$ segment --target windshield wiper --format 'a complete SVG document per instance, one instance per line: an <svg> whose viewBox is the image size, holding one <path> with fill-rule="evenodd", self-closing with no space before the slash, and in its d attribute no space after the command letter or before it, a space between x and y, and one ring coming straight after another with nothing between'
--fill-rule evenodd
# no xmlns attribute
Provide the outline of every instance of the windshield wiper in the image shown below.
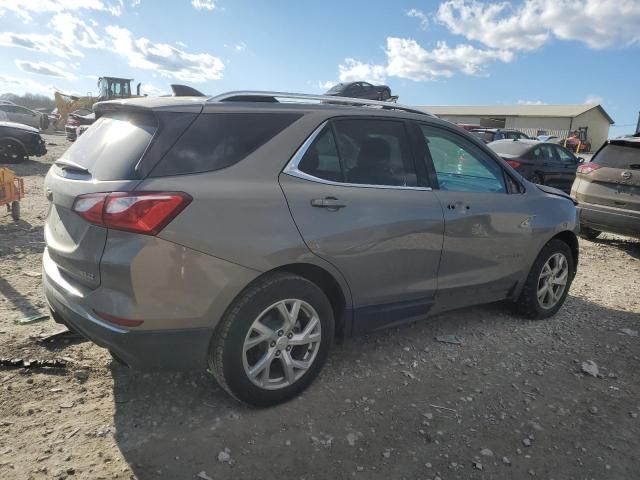
<svg viewBox="0 0 640 480"><path fill-rule="evenodd" d="M89 170L85 167L77 163L67 159L62 158L53 163L64 170L71 170L87 174L91 174Z"/></svg>

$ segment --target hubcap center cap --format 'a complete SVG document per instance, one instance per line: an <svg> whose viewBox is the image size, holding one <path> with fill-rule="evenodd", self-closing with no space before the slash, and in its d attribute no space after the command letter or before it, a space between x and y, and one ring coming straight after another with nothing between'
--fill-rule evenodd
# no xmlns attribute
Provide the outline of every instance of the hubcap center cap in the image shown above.
<svg viewBox="0 0 640 480"><path fill-rule="evenodd" d="M288 341L289 339L285 336L281 336L283 337L279 337L276 341L276 348L281 350L286 348L288 345Z"/></svg>

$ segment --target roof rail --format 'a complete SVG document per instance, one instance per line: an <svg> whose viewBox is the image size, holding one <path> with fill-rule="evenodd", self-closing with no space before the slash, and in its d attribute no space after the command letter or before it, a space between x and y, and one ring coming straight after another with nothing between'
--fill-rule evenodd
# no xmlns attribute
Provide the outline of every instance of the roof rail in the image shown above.
<svg viewBox="0 0 640 480"><path fill-rule="evenodd" d="M396 110L435 117L435 115L412 107L400 105L392 102L345 97L322 95L268 91L232 91L208 98L207 103L232 101L269 102L277 102L277 98L297 100L302 100L324 102L331 104L340 104L350 106L365 106L380 107L381 109Z"/></svg>

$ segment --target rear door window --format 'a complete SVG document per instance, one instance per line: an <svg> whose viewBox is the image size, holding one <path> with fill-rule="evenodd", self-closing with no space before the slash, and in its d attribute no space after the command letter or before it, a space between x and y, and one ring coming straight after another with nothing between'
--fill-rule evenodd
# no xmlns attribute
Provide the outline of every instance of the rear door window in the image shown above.
<svg viewBox="0 0 640 480"><path fill-rule="evenodd" d="M592 163L596 163L604 167L622 169L632 170L640 169L640 142L636 142L638 146L634 146L621 144L608 144L592 159Z"/></svg>
<svg viewBox="0 0 640 480"><path fill-rule="evenodd" d="M564 163L577 163L577 160L573 155L563 148L558 146L554 146L554 148L560 160Z"/></svg>
<svg viewBox="0 0 640 480"><path fill-rule="evenodd" d="M262 146L298 119L302 115L286 113L216 113L214 114L201 114L194 122L171 150L154 169L151 176L156 177L199 173L213 171L228 167L240 161Z"/></svg>
<svg viewBox="0 0 640 480"><path fill-rule="evenodd" d="M299 170L307 174L320 179L337 182L343 181L343 173L335 140L331 127L327 125L306 152L298 167Z"/></svg>
<svg viewBox="0 0 640 480"><path fill-rule="evenodd" d="M417 176L404 123L400 121L364 119L336 120L333 125L337 141L337 145L347 183L373 185L400 186L417 186Z"/></svg>

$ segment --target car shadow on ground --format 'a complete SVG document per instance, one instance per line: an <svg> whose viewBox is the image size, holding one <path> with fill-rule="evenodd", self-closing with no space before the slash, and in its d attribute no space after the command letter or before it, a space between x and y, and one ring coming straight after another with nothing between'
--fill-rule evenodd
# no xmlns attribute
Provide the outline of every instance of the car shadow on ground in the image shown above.
<svg viewBox="0 0 640 480"><path fill-rule="evenodd" d="M636 259L640 259L640 241L631 238L625 237L619 237L617 236L612 238L611 237L599 238L595 239L594 243L610 246L617 248L627 253L632 257Z"/></svg>
<svg viewBox="0 0 640 480"><path fill-rule="evenodd" d="M41 308L33 304L29 298L29 297L16 290L4 277L0 276L0 294L7 298L16 309L19 310L24 317L30 317L41 313Z"/></svg>
<svg viewBox="0 0 640 480"><path fill-rule="evenodd" d="M619 328L638 323L638 314L605 308L577 297L570 297L556 319L539 322L525 321L513 315L511 309L503 303L470 308L439 315L425 321L338 342L320 378L301 396L285 404L265 409L250 408L235 401L206 373L159 372L141 374L113 362L115 441L137 479L166 478L195 478L200 471L212 478L271 478L283 474L296 478L345 478L355 474L357 465L368 464L366 478L413 478L423 467L406 459L402 466L381 455L386 446L395 448L403 434L412 436L402 448L433 458L438 448L416 432L423 418L407 405L429 406L430 402L456 407L462 394L454 386L466 383L501 385L493 397L485 396L480 413L491 410L490 404L501 404L514 398L512 380L502 381L502 373L491 373L498 361L507 359L506 350L538 362L541 351L554 344L561 361L570 363L576 352L566 353L563 345L566 322L582 321L570 313L577 306L588 312L587 317L607 319ZM487 376L469 377L467 366L453 362L451 357L466 356ZM440 334L454 334L463 338L463 346L439 343L433 339ZM556 383L560 385L577 380L563 368ZM581 347L588 358L597 358L597 348L584 342ZM498 435L512 436L519 426L506 423ZM555 389L557 395L578 395L568 387ZM348 432L364 432L366 440L360 441L357 433L349 439ZM480 423L480 430L496 427ZM464 440L452 447L464 449ZM550 373L543 381L554 382ZM561 466L564 459L556 452ZM392 413L397 404L403 408ZM374 397L378 403L368 404Z"/></svg>

